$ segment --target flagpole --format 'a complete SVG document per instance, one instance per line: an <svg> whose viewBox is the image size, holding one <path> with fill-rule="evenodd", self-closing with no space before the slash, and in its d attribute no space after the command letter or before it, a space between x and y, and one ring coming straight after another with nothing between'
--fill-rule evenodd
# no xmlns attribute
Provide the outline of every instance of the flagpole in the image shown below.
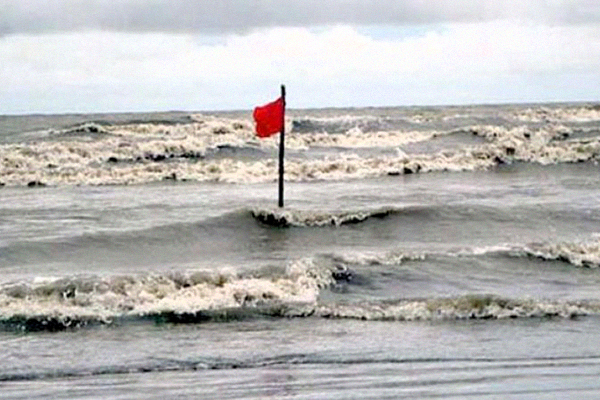
<svg viewBox="0 0 600 400"><path fill-rule="evenodd" d="M285 113L286 103L285 98L286 94L285 89L285 85L281 85L281 97L283 101L282 126L280 135L279 158L279 198L278 205L281 209L284 207L284 151L285 121Z"/></svg>

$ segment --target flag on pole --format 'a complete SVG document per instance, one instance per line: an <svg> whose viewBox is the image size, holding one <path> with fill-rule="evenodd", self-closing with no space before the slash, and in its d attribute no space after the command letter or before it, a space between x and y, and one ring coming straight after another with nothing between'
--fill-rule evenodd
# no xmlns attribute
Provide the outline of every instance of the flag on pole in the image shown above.
<svg viewBox="0 0 600 400"><path fill-rule="evenodd" d="M284 120L284 114L285 102L283 96L275 101L262 106L259 106L254 109L253 115L256 125L256 132L258 137L263 138L271 136L280 132L283 130Z"/></svg>
<svg viewBox="0 0 600 400"><path fill-rule="evenodd" d="M285 133L285 127L284 123L286 102L286 95L285 86L281 84L281 96L276 100L263 106L259 106L254 109L253 116L256 123L256 132L258 137L262 138L269 137L280 132L279 140L279 190L278 205L280 208L284 207L284 153L285 147L284 143Z"/></svg>

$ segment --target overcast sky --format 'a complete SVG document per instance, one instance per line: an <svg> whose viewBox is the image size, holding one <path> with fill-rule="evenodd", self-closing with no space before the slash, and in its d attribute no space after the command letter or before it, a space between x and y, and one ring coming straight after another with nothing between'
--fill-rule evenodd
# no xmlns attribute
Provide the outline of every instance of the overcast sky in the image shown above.
<svg viewBox="0 0 600 400"><path fill-rule="evenodd" d="M324 107L564 101L600 101L600 0L182 0L0 0L0 114L174 110L248 109L277 97L280 83L286 83L290 107Z"/></svg>

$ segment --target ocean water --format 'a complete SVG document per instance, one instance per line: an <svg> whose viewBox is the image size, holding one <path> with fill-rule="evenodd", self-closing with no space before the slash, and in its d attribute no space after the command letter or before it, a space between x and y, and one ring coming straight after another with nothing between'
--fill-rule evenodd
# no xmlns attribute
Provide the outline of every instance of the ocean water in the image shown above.
<svg viewBox="0 0 600 400"><path fill-rule="evenodd" d="M150 399L154 398L285 399L355 399L438 398L513 399L600 398L600 108L598 104L533 104L519 105L290 110L286 119L286 207L277 208L277 138L256 139L249 112L0 116L0 399Z"/></svg>

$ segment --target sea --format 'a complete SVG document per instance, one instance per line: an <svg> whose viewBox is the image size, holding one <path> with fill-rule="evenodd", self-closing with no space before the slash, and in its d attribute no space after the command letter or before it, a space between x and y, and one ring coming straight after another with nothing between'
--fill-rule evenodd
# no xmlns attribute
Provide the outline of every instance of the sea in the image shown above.
<svg viewBox="0 0 600 400"><path fill-rule="evenodd" d="M278 207L278 167L279 135L257 139L250 111L0 116L0 399L452 399L599 399L600 387L600 104L596 103L537 104L287 110L285 126L285 206Z"/></svg>

